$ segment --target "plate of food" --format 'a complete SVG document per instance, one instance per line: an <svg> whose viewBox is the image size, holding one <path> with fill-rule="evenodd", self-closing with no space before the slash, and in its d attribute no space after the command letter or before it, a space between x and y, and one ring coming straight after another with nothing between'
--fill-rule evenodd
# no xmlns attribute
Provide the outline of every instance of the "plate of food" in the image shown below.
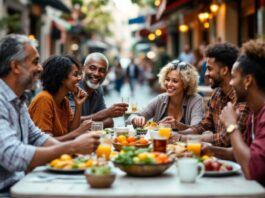
<svg viewBox="0 0 265 198"><path fill-rule="evenodd" d="M144 126L143 128L149 130L158 130L158 125L159 127L158 123L157 123L153 121L148 121Z"/></svg>
<svg viewBox="0 0 265 198"><path fill-rule="evenodd" d="M133 146L139 148L146 148L150 146L151 142L142 137L137 137L131 136L127 137L123 135L119 135L118 137L114 138L112 142L113 146L114 147L116 151L120 151L125 146Z"/></svg>
<svg viewBox="0 0 265 198"><path fill-rule="evenodd" d="M50 171L58 173L83 173L85 169L86 169L98 163L97 160L93 159L89 156L85 156L73 157L72 156L67 154L63 154L58 158L51 161L47 166L47 170Z"/></svg>
<svg viewBox="0 0 265 198"><path fill-rule="evenodd" d="M238 164L232 161L216 159L217 158L211 158L203 160L203 163L205 167L205 171L204 176L214 176L212 177L221 176L227 176L237 174L240 172L241 168L242 167Z"/></svg>

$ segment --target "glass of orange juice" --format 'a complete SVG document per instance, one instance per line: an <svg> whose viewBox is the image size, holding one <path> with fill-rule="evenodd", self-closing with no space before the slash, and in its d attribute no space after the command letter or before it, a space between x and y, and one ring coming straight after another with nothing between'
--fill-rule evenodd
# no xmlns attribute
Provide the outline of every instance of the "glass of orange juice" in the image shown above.
<svg viewBox="0 0 265 198"><path fill-rule="evenodd" d="M195 156L200 156L202 145L198 135L191 135L187 137L187 150L193 152Z"/></svg>
<svg viewBox="0 0 265 198"><path fill-rule="evenodd" d="M159 124L159 136L163 137L164 138L169 139L169 138L171 134L171 125L169 124Z"/></svg>
<svg viewBox="0 0 265 198"><path fill-rule="evenodd" d="M106 158L104 159L109 160L112 148L112 146L110 138L105 135L104 134L101 138L100 142L101 140L101 142L96 151L97 157L102 158Z"/></svg>
<svg viewBox="0 0 265 198"><path fill-rule="evenodd" d="M111 152L111 145L109 144L100 144L97 149L96 151L97 157L102 158L106 158L104 159L109 160Z"/></svg>

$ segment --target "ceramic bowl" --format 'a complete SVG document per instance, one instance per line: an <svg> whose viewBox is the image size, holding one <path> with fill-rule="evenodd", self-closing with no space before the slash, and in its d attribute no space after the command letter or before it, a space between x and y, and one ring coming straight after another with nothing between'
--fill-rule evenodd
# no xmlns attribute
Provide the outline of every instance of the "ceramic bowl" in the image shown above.
<svg viewBox="0 0 265 198"><path fill-rule="evenodd" d="M174 163L174 159L173 158L170 162L161 164L152 164L148 165L140 164L128 165L117 163L114 162L114 165L124 172L128 174L127 175L138 177L142 177L155 176L160 175L165 171Z"/></svg>
<svg viewBox="0 0 265 198"><path fill-rule="evenodd" d="M91 188L110 188L114 181L116 177L116 174L114 173L113 172L108 175L101 175L91 174L90 171L86 171L85 174L86 180L88 184L89 184Z"/></svg>

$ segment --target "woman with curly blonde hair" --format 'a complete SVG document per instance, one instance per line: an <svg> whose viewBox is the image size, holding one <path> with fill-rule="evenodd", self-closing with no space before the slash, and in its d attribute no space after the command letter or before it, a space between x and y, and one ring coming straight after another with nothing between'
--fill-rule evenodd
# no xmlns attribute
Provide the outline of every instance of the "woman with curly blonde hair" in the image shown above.
<svg viewBox="0 0 265 198"><path fill-rule="evenodd" d="M129 117L127 122L132 124L136 126L143 126L149 119L153 118L153 121L161 123L170 123L173 129L180 130L184 130L192 125L198 124L201 120L204 114L204 109L203 98L197 94L197 89L199 76L197 72L195 67L187 63L176 60L169 63L162 68L158 76L161 87L165 89L167 93L163 93L154 98L144 109L134 114Z"/></svg>

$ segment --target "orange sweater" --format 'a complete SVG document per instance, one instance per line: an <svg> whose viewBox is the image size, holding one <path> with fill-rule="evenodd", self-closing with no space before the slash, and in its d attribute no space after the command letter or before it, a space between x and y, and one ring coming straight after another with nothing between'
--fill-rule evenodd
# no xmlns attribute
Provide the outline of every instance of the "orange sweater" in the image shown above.
<svg viewBox="0 0 265 198"><path fill-rule="evenodd" d="M64 99L60 107L56 104L54 100L52 95L47 91L44 90L39 93L32 101L29 107L29 112L32 119L37 126L43 131L51 134L56 137L61 136L69 132L70 125L73 119L73 113L70 106L69 102L67 98Z"/></svg>

